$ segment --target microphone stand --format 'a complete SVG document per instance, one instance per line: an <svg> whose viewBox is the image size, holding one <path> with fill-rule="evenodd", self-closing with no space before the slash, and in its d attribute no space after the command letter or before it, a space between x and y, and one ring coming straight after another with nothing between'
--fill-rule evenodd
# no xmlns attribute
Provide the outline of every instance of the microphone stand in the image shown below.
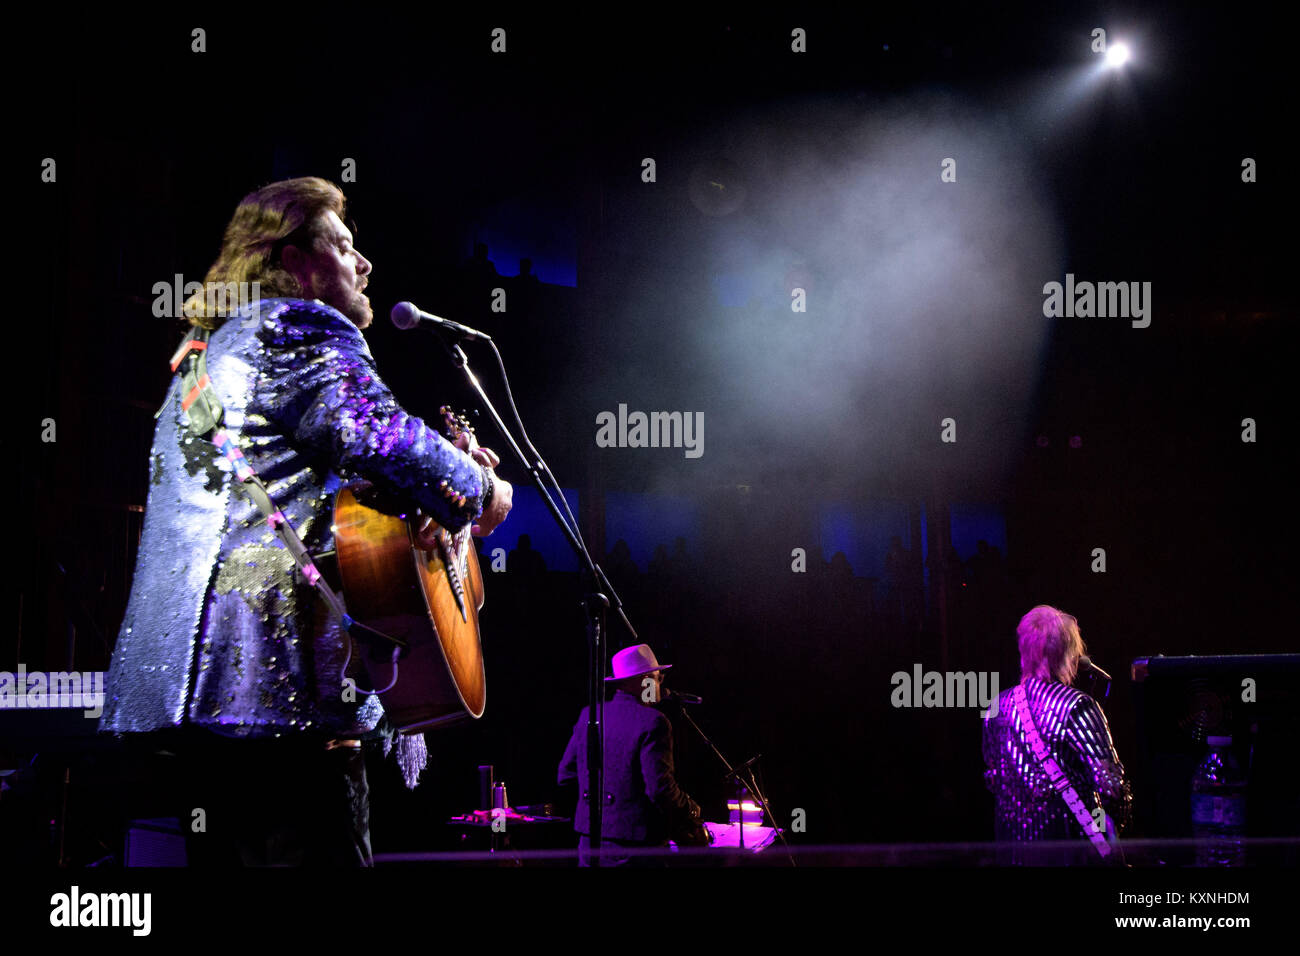
<svg viewBox="0 0 1300 956"><path fill-rule="evenodd" d="M1102 700L1108 699L1112 683L1111 678L1102 678L1098 675L1090 672L1089 677L1090 684L1089 695L1097 700L1097 695L1092 691L1095 691L1100 681L1104 689L1101 695Z"/></svg>
<svg viewBox="0 0 1300 956"><path fill-rule="evenodd" d="M523 432L525 442L533 453L534 462L516 442L473 371L461 346L439 327L439 339L477 397L509 449L528 475L580 562L591 588L581 601L584 612L589 653L587 742L589 831L588 838L593 866L600 866L601 830L603 807L603 759L602 724L607 647L606 626L607 611L612 608L636 642L640 639L623 610L623 604L601 568L594 562L577 532L565 519L541 476L547 473L558 489L559 485L554 475ZM484 336L485 340L495 346L490 337ZM501 362L503 380L506 370Z"/></svg>
<svg viewBox="0 0 1300 956"><path fill-rule="evenodd" d="M778 826L769 804L753 776L753 767L762 756L756 755L737 768L733 768L719 749L690 715L683 703L678 701L678 709L682 716L710 748L727 771L723 780L736 779L739 828L739 848L744 849L744 794L746 787L757 798L767 817L772 822L776 833L785 847L792 866L797 866L790 847L785 837L783 828Z"/></svg>
<svg viewBox="0 0 1300 956"><path fill-rule="evenodd" d="M1079 664L1087 671L1089 682L1089 695L1100 702L1094 692L1097 687L1099 680L1104 682L1104 690L1101 696L1102 700L1108 698L1113 680L1112 676L1091 662L1086 656L1079 660Z"/></svg>

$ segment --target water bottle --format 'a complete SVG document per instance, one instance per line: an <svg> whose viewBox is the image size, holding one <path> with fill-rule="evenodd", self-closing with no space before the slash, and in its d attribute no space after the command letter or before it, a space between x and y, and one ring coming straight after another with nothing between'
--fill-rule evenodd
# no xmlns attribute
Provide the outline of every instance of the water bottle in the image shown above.
<svg viewBox="0 0 1300 956"><path fill-rule="evenodd" d="M1211 750L1193 774L1191 801L1193 834L1197 841L1195 865L1208 867L1241 866L1245 863L1244 847L1241 841L1245 837L1247 781L1232 752L1232 738L1228 736L1211 736L1206 739Z"/></svg>

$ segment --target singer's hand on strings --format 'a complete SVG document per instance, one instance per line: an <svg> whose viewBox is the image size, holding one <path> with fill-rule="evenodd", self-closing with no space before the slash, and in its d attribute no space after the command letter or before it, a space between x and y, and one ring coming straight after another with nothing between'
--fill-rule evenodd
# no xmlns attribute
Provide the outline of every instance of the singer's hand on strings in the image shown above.
<svg viewBox="0 0 1300 956"><path fill-rule="evenodd" d="M452 442L457 448L473 457L474 453L481 450L477 442L476 437L473 432L467 431L461 431Z"/></svg>
<svg viewBox="0 0 1300 956"><path fill-rule="evenodd" d="M491 501L477 523L472 526L471 533L476 536L485 537L491 534L494 529L504 521L512 507L513 491L511 484L493 473L494 490ZM457 448L467 453L477 464L492 471L500 462L499 456L490 449L478 446L474 433L463 431L456 438L454 442Z"/></svg>
<svg viewBox="0 0 1300 956"><path fill-rule="evenodd" d="M421 516L419 529L417 533L417 547L421 550L430 552L437 550L437 534L440 529L429 516Z"/></svg>
<svg viewBox="0 0 1300 956"><path fill-rule="evenodd" d="M471 527L471 532L474 536L485 537L491 534L494 529L504 521L512 507L513 491L512 485L493 473L494 489L491 500L478 521Z"/></svg>
<svg viewBox="0 0 1300 956"><path fill-rule="evenodd" d="M491 534L494 529L504 521L512 507L513 490L511 484L493 473L494 492L491 501L477 523L472 526L471 532L474 536L485 537ZM457 448L467 453L477 464L492 471L500 462L499 456L490 449L479 447L473 433L464 430L456 438L454 442Z"/></svg>

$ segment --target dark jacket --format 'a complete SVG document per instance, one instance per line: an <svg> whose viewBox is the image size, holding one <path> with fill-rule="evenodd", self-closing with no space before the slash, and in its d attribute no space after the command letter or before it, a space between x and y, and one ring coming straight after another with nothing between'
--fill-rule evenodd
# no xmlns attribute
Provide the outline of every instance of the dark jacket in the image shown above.
<svg viewBox="0 0 1300 956"><path fill-rule="evenodd" d="M618 840L654 844L681 837L700 826L701 809L677 784L675 780L671 723L667 716L630 693L620 690L603 707L604 751L602 836ZM573 826L578 833L588 834L587 745L588 708L583 707L559 767L558 782L562 784L577 780L579 793Z"/></svg>
<svg viewBox="0 0 1300 956"><path fill-rule="evenodd" d="M357 693L353 702L344 700L342 670L348 650L343 634L251 498L233 488L231 466L211 442L189 435L178 374L159 417L149 463L150 488L132 589L108 675L101 731L146 732L192 724L229 736L263 737L297 733L354 734L373 730L383 713L377 697ZM246 306L211 335L206 368L224 409L225 425L276 504L313 554L333 548L331 522L334 493L351 479L366 479L383 501L418 507L455 531L479 515L484 487L484 472L470 458L399 406L377 374L369 348L356 324L320 301L268 299ZM466 498L462 504L438 489L443 480Z"/></svg>

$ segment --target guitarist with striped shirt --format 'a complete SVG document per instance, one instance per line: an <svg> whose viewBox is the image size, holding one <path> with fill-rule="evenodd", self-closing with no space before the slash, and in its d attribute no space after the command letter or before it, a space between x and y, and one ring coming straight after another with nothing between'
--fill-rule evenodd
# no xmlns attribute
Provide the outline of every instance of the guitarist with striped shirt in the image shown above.
<svg viewBox="0 0 1300 956"><path fill-rule="evenodd" d="M1056 608L1040 604L1022 617L1017 630L1021 661L1021 683L1001 693L996 711L985 718L983 734L986 785L996 798L995 828L997 841L1018 844L1058 840L1083 840L1093 844L1087 858L1095 862L1122 862L1116 847L1116 835L1128 822L1131 809L1131 790L1112 740L1105 715L1093 697L1071 686L1081 661L1086 663L1085 650L1076 618ZM1012 848L1010 862L1064 863L1078 861L1078 854L1066 853L1050 860L1025 848Z"/></svg>

